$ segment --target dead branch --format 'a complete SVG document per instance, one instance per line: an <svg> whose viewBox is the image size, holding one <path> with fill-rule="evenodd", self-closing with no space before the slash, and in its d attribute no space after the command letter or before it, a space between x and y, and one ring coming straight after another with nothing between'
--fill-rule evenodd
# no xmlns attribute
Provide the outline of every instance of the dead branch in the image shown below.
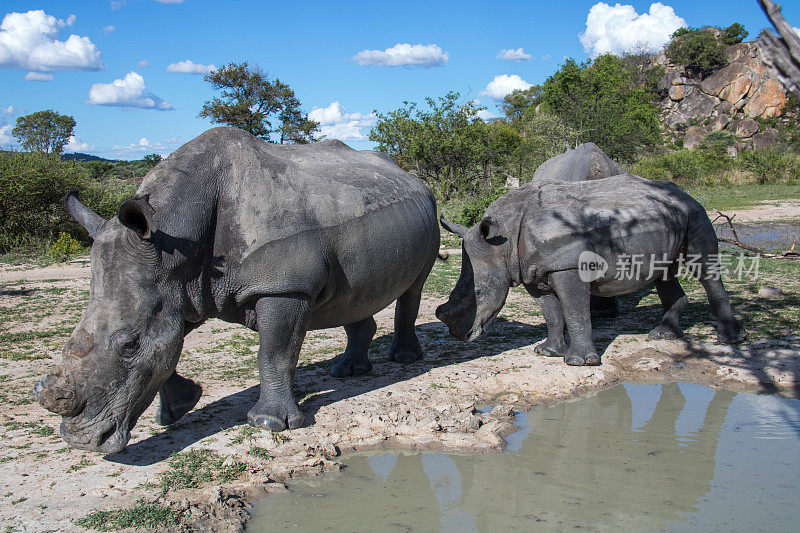
<svg viewBox="0 0 800 533"><path fill-rule="evenodd" d="M781 13L781 7L770 0L757 0L769 20L778 31L779 36L775 36L766 30L757 41L760 54L765 64L774 69L785 86L796 94L800 96L800 37L794 32L792 27L783 17Z"/></svg>
<svg viewBox="0 0 800 533"><path fill-rule="evenodd" d="M743 249L762 256L762 257L795 259L800 257L800 253L794 251L796 243L796 238L791 249L778 254L770 253L762 249L752 245L741 242L733 222L736 215L731 216L716 210L717 215L712 222L713 225L719 218L724 218L733 235L733 239L718 237L718 241L734 245Z"/></svg>

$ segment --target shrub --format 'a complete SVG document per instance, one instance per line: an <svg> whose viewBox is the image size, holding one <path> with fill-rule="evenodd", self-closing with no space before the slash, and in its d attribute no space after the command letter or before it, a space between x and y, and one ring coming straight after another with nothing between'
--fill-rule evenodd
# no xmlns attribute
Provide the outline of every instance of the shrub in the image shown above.
<svg viewBox="0 0 800 533"><path fill-rule="evenodd" d="M679 31L675 33L673 38L667 47L666 54L671 62L685 66L690 73L704 77L708 76L711 72L726 65L727 61L725 54L726 45L708 28L701 28L697 29L690 29L684 32Z"/></svg>
<svg viewBox="0 0 800 533"><path fill-rule="evenodd" d="M466 201L461 209L460 223L468 227L470 227L477 223L482 217L487 208L497 199L509 190L504 187L496 187L488 193L484 195L474 197Z"/></svg>
<svg viewBox="0 0 800 533"><path fill-rule="evenodd" d="M81 254L84 250L83 245L68 234L61 232L58 238L52 245L49 250L49 256L56 262L65 262L76 256Z"/></svg>

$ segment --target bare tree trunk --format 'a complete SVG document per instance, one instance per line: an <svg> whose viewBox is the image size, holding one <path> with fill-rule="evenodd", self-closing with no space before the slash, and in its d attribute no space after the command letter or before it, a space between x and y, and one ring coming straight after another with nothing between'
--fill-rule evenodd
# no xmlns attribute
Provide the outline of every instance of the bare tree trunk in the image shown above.
<svg viewBox="0 0 800 533"><path fill-rule="evenodd" d="M764 62L769 66L775 69L784 85L800 97L800 37L794 32L792 26L782 17L781 8L770 0L757 0L769 20L778 31L779 37L773 35L767 30L757 41L758 47Z"/></svg>

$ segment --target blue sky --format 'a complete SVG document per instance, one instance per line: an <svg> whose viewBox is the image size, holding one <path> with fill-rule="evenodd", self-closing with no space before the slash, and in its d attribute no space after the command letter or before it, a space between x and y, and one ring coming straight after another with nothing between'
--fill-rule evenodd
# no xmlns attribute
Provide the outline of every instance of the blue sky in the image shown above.
<svg viewBox="0 0 800 533"><path fill-rule="evenodd" d="M17 116L49 108L76 118L76 138L70 148L112 158L135 159L149 153L167 154L213 125L196 115L213 93L200 74L167 71L167 66L188 60L199 66L219 65L247 60L293 86L306 111L326 120L325 131L357 148L371 148L367 136L373 110L385 112L400 106L404 100L417 101L457 89L466 98L477 98L495 114L497 99L512 87L541 82L559 67L566 55L582 61L604 48L620 48L640 39L654 46L679 19L692 26L743 23L753 37L768 24L755 1L697 1L631 2L596 6L598 1L388 2L364 1L291 2L174 0L70 1L29 2L2 0L0 15L4 20L0 36L0 145L11 146L10 127ZM800 2L784 2L784 16L800 27Z"/></svg>

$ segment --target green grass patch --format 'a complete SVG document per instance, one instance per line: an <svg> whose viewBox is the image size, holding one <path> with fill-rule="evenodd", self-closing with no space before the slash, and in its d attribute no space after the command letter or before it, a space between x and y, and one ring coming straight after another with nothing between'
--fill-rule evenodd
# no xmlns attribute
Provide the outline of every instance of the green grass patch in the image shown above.
<svg viewBox="0 0 800 533"><path fill-rule="evenodd" d="M168 507L155 504L148 504L140 501L133 508L93 512L83 518L75 520L75 524L83 528L101 531L110 531L128 528L159 528L171 526L177 526L180 522L181 513Z"/></svg>
<svg viewBox="0 0 800 533"><path fill-rule="evenodd" d="M707 187L687 188L686 191L702 204L708 210L716 209L721 211L746 208L759 205L763 202L800 198L800 184L777 183L773 184L732 185L721 187Z"/></svg>
<svg viewBox="0 0 800 533"><path fill-rule="evenodd" d="M196 488L206 483L213 483L218 484L231 481L239 477L248 468L245 463L234 461L226 463L226 459L212 450L199 449L173 455L168 461L170 469L162 473L160 483L162 490L166 491L175 489L190 488Z"/></svg>

